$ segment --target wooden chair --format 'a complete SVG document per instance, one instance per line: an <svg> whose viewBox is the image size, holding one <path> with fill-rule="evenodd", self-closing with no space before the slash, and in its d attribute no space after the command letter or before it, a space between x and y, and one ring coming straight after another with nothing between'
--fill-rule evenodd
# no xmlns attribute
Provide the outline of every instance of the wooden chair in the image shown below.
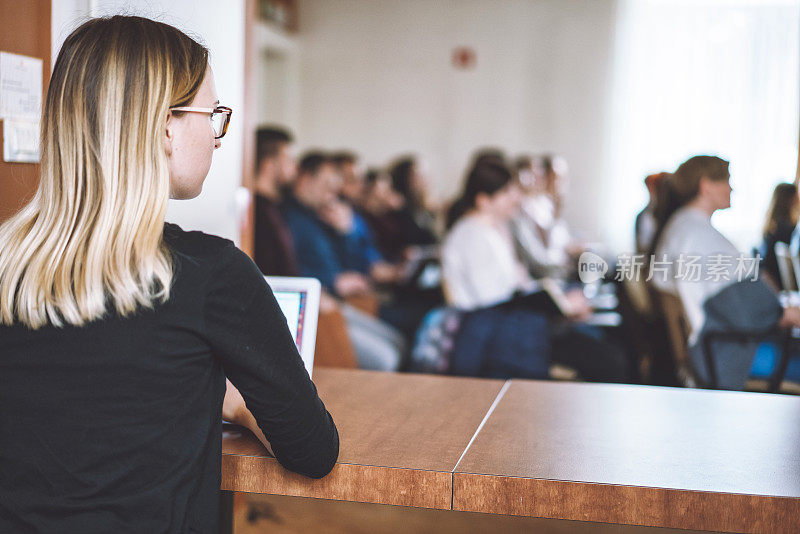
<svg viewBox="0 0 800 534"><path fill-rule="evenodd" d="M377 318L380 304L380 297L377 293L372 292L349 296L345 300L346 302L355 308L373 317Z"/></svg>
<svg viewBox="0 0 800 534"><path fill-rule="evenodd" d="M657 302L657 307L660 312L665 325L668 336L670 348L675 365L677 377L681 384L688 387L697 387L698 381L690 361L688 347L688 341L690 330L689 325L682 302L677 295L653 288L652 294Z"/></svg>
<svg viewBox="0 0 800 534"><path fill-rule="evenodd" d="M718 387L716 359L714 357L714 342L760 342L770 340L778 340L780 348L780 355L772 376L767 382L765 390L769 392L778 392L783 382L792 348L796 345L797 339L793 337L790 331L777 329L766 332L760 331L732 331L708 332L700 339L709 379L704 382L699 379L689 358L688 344L689 326L681 300L677 295L661 291L656 291L669 334L671 346L681 381L689 387L697 387L702 383L705 388L714 389Z"/></svg>
<svg viewBox="0 0 800 534"><path fill-rule="evenodd" d="M314 368L321 367L356 368L358 367L354 349L348 334L345 318L338 306L328 310L320 311L318 321L314 360Z"/></svg>

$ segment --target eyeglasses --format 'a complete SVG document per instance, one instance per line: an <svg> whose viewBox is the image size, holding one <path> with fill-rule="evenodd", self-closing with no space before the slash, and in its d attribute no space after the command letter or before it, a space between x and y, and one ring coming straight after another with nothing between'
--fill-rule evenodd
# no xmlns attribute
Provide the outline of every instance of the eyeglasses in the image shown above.
<svg viewBox="0 0 800 534"><path fill-rule="evenodd" d="M215 133L215 139L220 139L226 134L232 112L231 108L223 106L218 106L214 108L194 107L174 107L169 109L172 111L205 113L210 114L211 125Z"/></svg>

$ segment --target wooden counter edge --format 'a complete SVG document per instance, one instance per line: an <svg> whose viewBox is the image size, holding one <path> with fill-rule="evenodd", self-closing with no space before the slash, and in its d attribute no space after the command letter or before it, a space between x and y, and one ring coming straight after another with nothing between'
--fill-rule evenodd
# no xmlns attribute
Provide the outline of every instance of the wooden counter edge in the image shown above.
<svg viewBox="0 0 800 534"><path fill-rule="evenodd" d="M401 468L340 463L323 479L312 479L284 470L273 457L223 454L221 489L229 491L270 494L417 507L440 509L450 509L452 504L452 473Z"/></svg>
<svg viewBox="0 0 800 534"><path fill-rule="evenodd" d="M462 473L455 473L453 483L453 510L597 522L686 529L747 532L796 532L800 521L800 498L740 494L551 480Z"/></svg>

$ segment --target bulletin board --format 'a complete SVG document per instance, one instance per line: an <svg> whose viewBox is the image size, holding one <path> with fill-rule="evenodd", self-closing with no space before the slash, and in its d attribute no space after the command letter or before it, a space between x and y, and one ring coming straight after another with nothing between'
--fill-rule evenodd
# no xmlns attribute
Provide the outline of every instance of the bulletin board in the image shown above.
<svg viewBox="0 0 800 534"><path fill-rule="evenodd" d="M9 53L41 61L42 99L49 81L51 60L51 0L0 0L0 51ZM8 218L21 208L32 196L38 184L39 176L39 164L27 162L5 162L0 153L0 222ZM16 135L24 136L34 134L30 128L25 129L26 122L20 122L19 128L14 129ZM0 118L0 150L2 150L4 121Z"/></svg>

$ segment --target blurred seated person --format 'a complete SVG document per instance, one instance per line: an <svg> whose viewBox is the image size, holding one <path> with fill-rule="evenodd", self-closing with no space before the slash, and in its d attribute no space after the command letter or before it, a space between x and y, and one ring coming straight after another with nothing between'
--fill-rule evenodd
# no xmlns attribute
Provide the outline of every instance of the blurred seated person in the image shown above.
<svg viewBox="0 0 800 534"><path fill-rule="evenodd" d="M523 195L520 208L512 220L513 235L519 255L527 269L534 278L565 278L574 272L575 260L583 248L573 243L566 221L561 217L561 211L566 163L563 159L553 156L545 156L538 161L526 156L518 158L515 166Z"/></svg>
<svg viewBox="0 0 800 534"><path fill-rule="evenodd" d="M400 257L386 257L390 261L395 262L400 268L400 276L394 291L394 301L406 301L417 304L420 309L426 310L444 304L441 283L441 271L438 245L412 245L405 248ZM370 169L366 175L366 184L361 212L369 225L377 246L386 258L385 250L392 251L396 243L402 240L402 229L400 220L396 215L404 202L402 197L392 189L391 180L388 174L377 169Z"/></svg>
<svg viewBox="0 0 800 534"><path fill-rule="evenodd" d="M502 346L526 341L524 337L536 336L537 343L527 349L530 353L517 352L515 361L491 362L460 361L458 349L452 367L456 374L480 374L484 376L545 378L549 359L574 367L583 379L594 381L624 381L628 377L625 357L616 347L582 330L573 322L589 317L591 310L580 289L563 295L570 305L572 316L563 321L552 320L547 311L535 308L526 298L519 298L521 293L535 293L539 288L515 254L510 222L519 207L519 188L508 168L495 162L481 163L469 172L462 196L452 206L448 219L453 222L442 248L442 263L447 297L450 304L466 312L457 337L456 345L478 345L489 339L496 344L493 352L504 353ZM495 332L486 331L482 323L491 317L499 317L500 328L507 319L519 324L511 337L496 337Z"/></svg>
<svg viewBox="0 0 800 534"><path fill-rule="evenodd" d="M280 210L284 190L294 182L298 166L291 152L292 135L287 131L280 128L265 127L258 129L256 139L256 166L254 210L254 261L264 275L283 276L296 276L298 271L291 235L283 220Z"/></svg>
<svg viewBox="0 0 800 534"><path fill-rule="evenodd" d="M387 262L377 249L371 230L360 209L355 209L346 199L341 188L346 178L340 174L339 188L333 198L317 209L317 213L322 221L335 231L343 269L350 271L357 272L367 275L376 288L380 290L383 298L378 310L379 317L400 330L411 341L422 318L432 307L442 303L440 287L429 288L418 290L408 284L408 267L414 267L406 264L407 257L397 262Z"/></svg>
<svg viewBox="0 0 800 534"><path fill-rule="evenodd" d="M366 221L364 209L366 183L364 173L359 164L357 155L349 151L340 151L330 157L342 181L337 195L342 202L332 201L319 211L320 217L345 237L346 246L347 266L360 272L369 273L376 282L383 284L391 284L397 281L400 271L394 266L384 261L381 253L376 246L376 238L372 235L371 226Z"/></svg>
<svg viewBox="0 0 800 534"><path fill-rule="evenodd" d="M496 147L485 147L478 149L474 152L471 163L470 168L474 168L485 163L493 163L501 165L508 166L508 160L505 151Z"/></svg>
<svg viewBox="0 0 800 534"><path fill-rule="evenodd" d="M704 356L702 338L707 332L768 332L778 327L800 326L800 309L793 307L782 308L776 294L757 274L757 264L753 258L746 257L712 225L711 218L716 211L729 208L732 189L730 185L729 162L715 156L696 156L684 162L668 179L677 201L671 204L679 207L667 219L656 240L655 256L651 265L652 280L658 289L679 296L690 326L689 352L694 371L703 382L708 382L709 375ZM754 360L758 342L724 341L714 342L713 350L718 388L739 390L744 387Z"/></svg>
<svg viewBox="0 0 800 534"><path fill-rule="evenodd" d="M399 257L407 247L415 245L434 245L439 243L439 239L436 229L436 215L430 205L428 180L423 171L421 162L413 156L405 156L396 161L389 170L392 182L392 188L402 196L404 202L397 214L402 234L402 240L396 244L395 250L389 257Z"/></svg>
<svg viewBox="0 0 800 534"><path fill-rule="evenodd" d="M330 162L335 168L340 180L333 183L334 196L316 210L320 219L337 232L340 246L340 257L345 270L359 272L369 276L372 281L380 285L390 286L399 280L400 274L400 267L386 261L376 246L370 227L363 215L362 207L365 188L365 179L358 163L358 158L354 153L343 151L330 156Z"/></svg>
<svg viewBox="0 0 800 534"><path fill-rule="evenodd" d="M370 228L376 245L381 253L388 261L400 262L407 258L406 250L399 250L398 243L403 243L403 229L398 213L404 205L404 198L392 188L390 176L382 170L376 169L369 169L366 174L362 208L362 213Z"/></svg>
<svg viewBox="0 0 800 534"><path fill-rule="evenodd" d="M762 268L769 277L776 287L781 287L781 279L774 245L779 242L789 245L794 230L798 222L798 207L799 203L797 187L793 184L787 183L781 183L774 188L763 231L763 242L759 252L763 259Z"/></svg>
<svg viewBox="0 0 800 534"><path fill-rule="evenodd" d="M359 163L357 155L350 151L343 150L332 154L331 160L340 176L342 180L341 186L339 194L341 198L353 207L357 209L361 209L364 198L365 190L365 179L364 172Z"/></svg>
<svg viewBox="0 0 800 534"><path fill-rule="evenodd" d="M292 192L285 200L283 206L283 215L292 236L297 257L300 275L317 278L327 290L340 297L346 297L367 292L372 288L370 280L366 273L346 268L344 257L345 246L335 228L321 218L320 214L323 210L334 211L339 208L330 209L332 205L338 202L337 195L341 179L330 159L322 152L312 151L302 157ZM340 228L350 221L337 221ZM345 216L336 212L335 216L345 220ZM328 219L335 218L329 212Z"/></svg>
<svg viewBox="0 0 800 534"><path fill-rule="evenodd" d="M637 254L648 254L654 246L653 242L658 225L655 212L656 208L659 185L668 175L668 173L663 172L649 175L643 180L648 191L649 199L648 203L644 209L636 216L634 228L636 251Z"/></svg>
<svg viewBox="0 0 800 534"><path fill-rule="evenodd" d="M375 245L369 226L363 217L347 202L338 198L334 198L327 203L320 207L317 212L321 220L338 233L337 241L340 245L340 257L344 270L358 272L368 276L376 284L390 286L399 280L400 272L400 267L385 261Z"/></svg>
<svg viewBox="0 0 800 534"><path fill-rule="evenodd" d="M321 152L309 152L300 159L298 173L291 194L287 195L282 207L285 220L293 239L298 268L298 275L318 278L326 291L343 298L371 291L372 285L368 276L358 271L346 270L343 261L345 247L341 235L319 217L318 212L337 200L340 178L329 158ZM356 352L360 368L389 371L398 370L406 350L406 342L401 333L388 324L343 303L341 309L347 323L348 334Z"/></svg>

